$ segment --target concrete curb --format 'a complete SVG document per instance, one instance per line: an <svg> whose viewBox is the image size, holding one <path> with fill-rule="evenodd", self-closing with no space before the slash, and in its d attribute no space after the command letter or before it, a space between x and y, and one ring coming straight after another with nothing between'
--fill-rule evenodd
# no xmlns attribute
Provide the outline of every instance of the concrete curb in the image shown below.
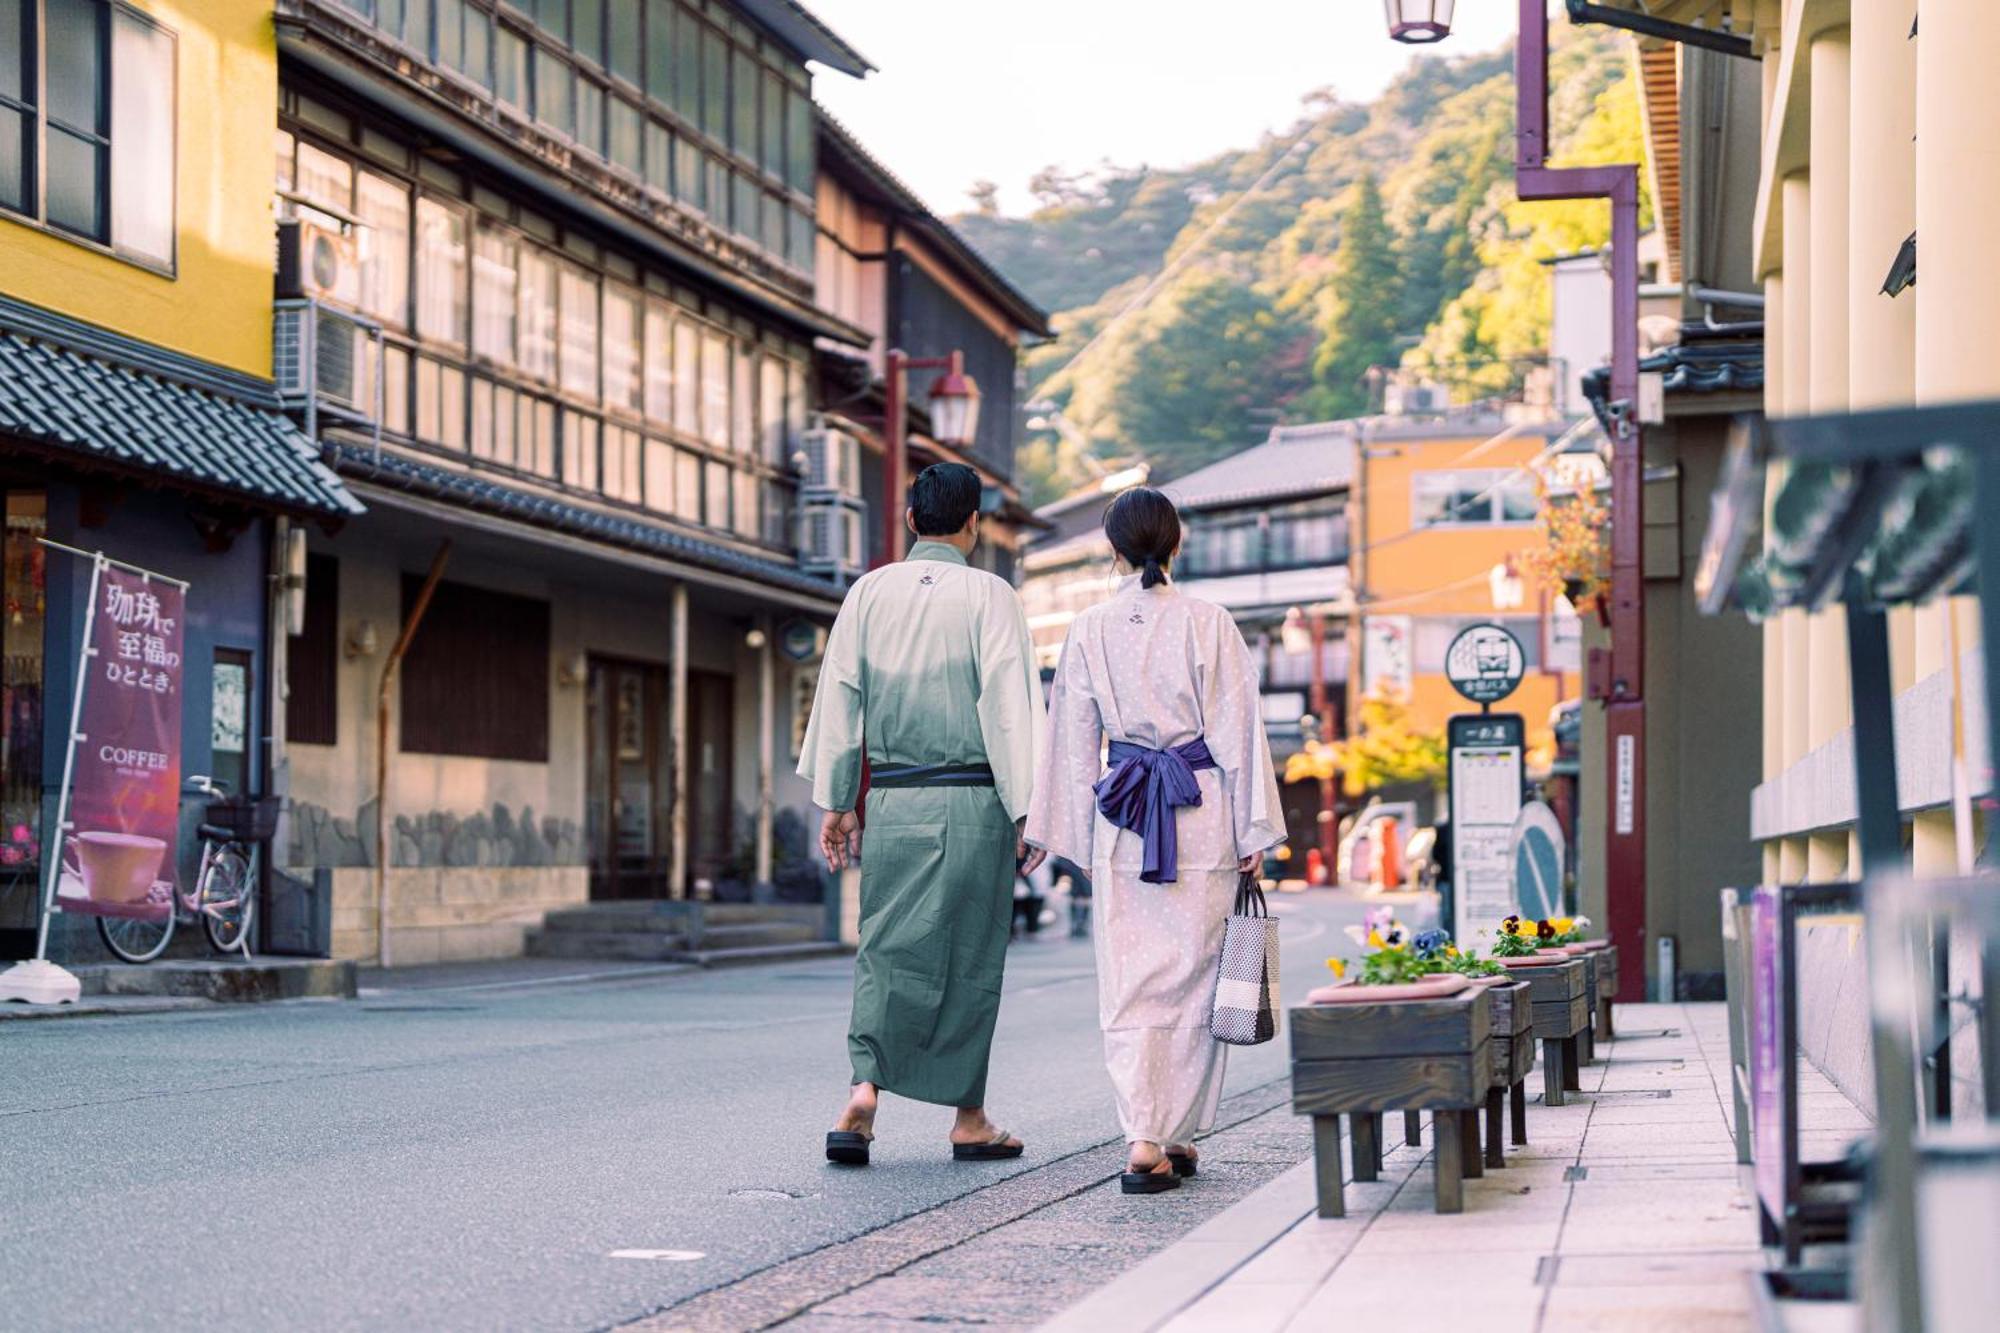
<svg viewBox="0 0 2000 1333"><path fill-rule="evenodd" d="M306 998L354 999L357 995L357 967L347 960L280 958L252 960L162 960L145 965L97 964L75 969L85 996L136 996L198 999L222 1003L247 1003Z"/></svg>

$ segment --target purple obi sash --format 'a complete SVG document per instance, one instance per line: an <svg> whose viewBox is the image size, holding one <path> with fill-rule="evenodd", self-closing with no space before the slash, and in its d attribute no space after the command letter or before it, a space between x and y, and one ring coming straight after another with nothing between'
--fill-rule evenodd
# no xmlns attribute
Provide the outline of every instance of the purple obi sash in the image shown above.
<svg viewBox="0 0 2000 1333"><path fill-rule="evenodd" d="M1202 804L1195 772L1219 767L1201 736L1171 749L1156 750L1128 741L1111 741L1108 753L1111 771L1093 786L1100 812L1115 826L1138 833L1143 841L1142 882L1157 884L1177 881L1176 807Z"/></svg>

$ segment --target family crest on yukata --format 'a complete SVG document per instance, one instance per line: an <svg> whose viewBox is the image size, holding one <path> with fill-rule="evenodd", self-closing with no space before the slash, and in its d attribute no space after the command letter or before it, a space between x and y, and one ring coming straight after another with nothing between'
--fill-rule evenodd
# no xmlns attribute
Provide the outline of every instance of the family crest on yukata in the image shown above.
<svg viewBox="0 0 2000 1333"><path fill-rule="evenodd" d="M1026 618L1010 583L967 564L977 540L982 483L970 467L947 463L926 468L913 482L905 520L916 539L904 560L870 572L849 589L829 638L799 766L823 812L821 849L836 872L859 860L861 877L860 932L848 1043L852 1074L851 1098L826 1141L829 1161L867 1165L880 1090L958 1108L950 1139L955 1160L1018 1157L1024 1145L988 1120L984 1108L989 1058L1013 913L1013 884L1019 857L1032 869L1042 859L1019 841L1046 721ZM864 755L869 767L864 822L858 815Z"/></svg>
<svg viewBox="0 0 2000 1333"><path fill-rule="evenodd" d="M1255 870L1264 851L1285 839L1282 807L1261 713L1259 672L1229 611L1178 592L1167 575L1182 534L1176 508L1161 492L1139 486L1121 493L1107 508L1103 527L1127 575L1109 600L1084 610L1072 623L1050 691L1048 744L1036 779L1025 835L1027 844L1086 868L1093 886L1100 1021L1105 1053L1130 1154L1121 1187L1128 1193L1151 1194L1175 1187L1196 1170L1194 1138L1212 1127L1221 1096L1227 1047L1210 1036L1209 1021L1225 927L1241 874Z"/></svg>

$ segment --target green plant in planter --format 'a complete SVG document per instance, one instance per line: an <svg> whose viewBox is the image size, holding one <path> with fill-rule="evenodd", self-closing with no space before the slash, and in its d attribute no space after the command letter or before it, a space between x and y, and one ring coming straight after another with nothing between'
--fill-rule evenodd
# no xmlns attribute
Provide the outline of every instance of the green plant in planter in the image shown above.
<svg viewBox="0 0 2000 1333"><path fill-rule="evenodd" d="M1533 954L1545 944L1538 935L1537 922L1525 921L1517 915L1510 915L1502 921L1495 939L1492 952L1495 958L1525 957Z"/></svg>
<svg viewBox="0 0 2000 1333"><path fill-rule="evenodd" d="M1491 959L1480 958L1475 950L1455 951L1446 959L1446 970L1472 977L1490 976L1504 973L1508 969Z"/></svg>

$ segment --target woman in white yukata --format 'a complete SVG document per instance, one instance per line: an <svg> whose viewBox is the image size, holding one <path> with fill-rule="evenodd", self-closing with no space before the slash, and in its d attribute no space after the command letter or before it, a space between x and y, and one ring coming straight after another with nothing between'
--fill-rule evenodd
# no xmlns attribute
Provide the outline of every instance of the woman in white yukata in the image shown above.
<svg viewBox="0 0 2000 1333"><path fill-rule="evenodd" d="M1222 1091L1226 1047L1209 1036L1208 1024L1223 936L1240 873L1256 868L1264 851L1284 839L1282 809L1261 715L1258 671L1228 610L1178 593L1167 576L1182 535L1172 501L1143 486L1122 492L1106 510L1103 524L1125 576L1112 599L1083 611L1072 624L1050 692L1048 736L1025 827L1025 842L1088 868L1093 885L1101 1027L1129 1155L1123 1190L1150 1194L1173 1188L1196 1171L1195 1137L1212 1127Z"/></svg>

